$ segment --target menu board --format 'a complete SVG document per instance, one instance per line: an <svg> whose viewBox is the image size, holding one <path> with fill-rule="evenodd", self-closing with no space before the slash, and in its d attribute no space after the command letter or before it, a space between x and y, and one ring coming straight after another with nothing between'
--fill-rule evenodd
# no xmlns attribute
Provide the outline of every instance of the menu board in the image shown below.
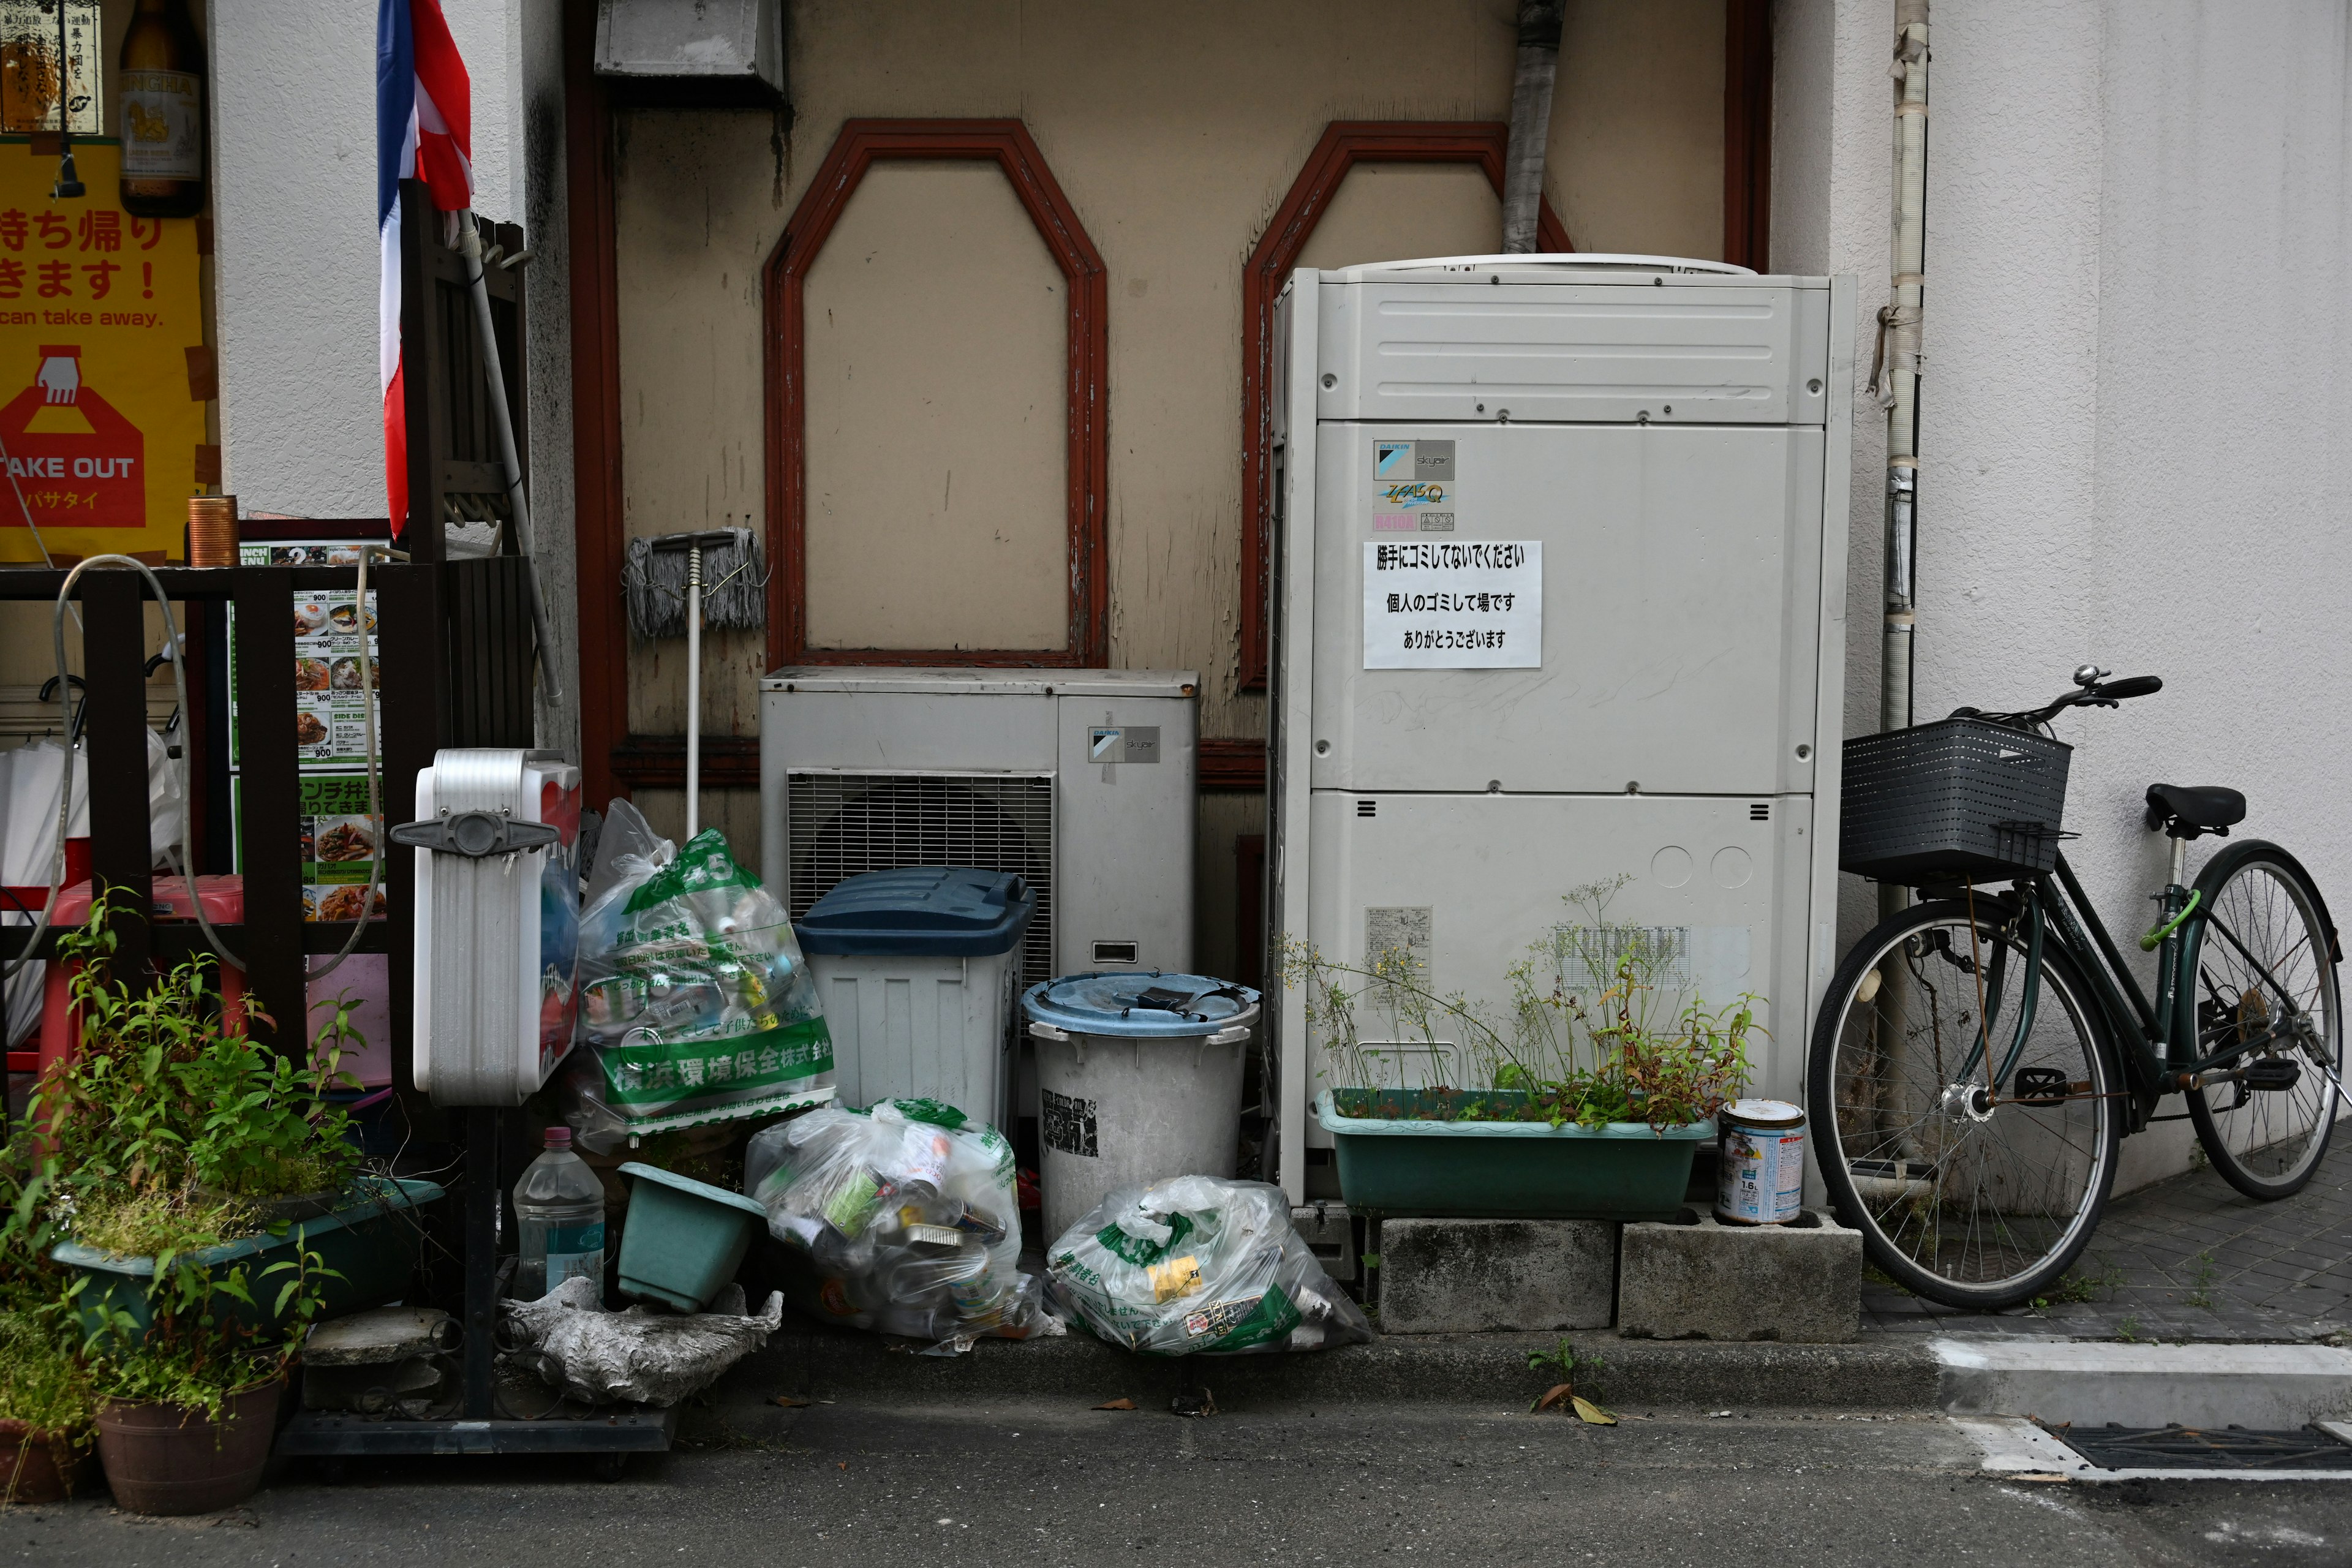
<svg viewBox="0 0 2352 1568"><path fill-rule="evenodd" d="M301 842L300 880L305 920L336 921L359 919L383 834L383 817L367 813L367 781L364 770L348 773L304 772L299 777L299 815L294 825ZM243 840L242 776L232 779L232 806L240 847ZM377 888L373 913L379 918L387 912L382 887Z"/></svg>
<svg viewBox="0 0 2352 1568"><path fill-rule="evenodd" d="M382 680L376 629L376 595L372 589L363 610L352 593L298 593L291 603L295 634L295 724L299 763L306 768L363 764L365 756L365 714L360 658L362 636L379 693ZM240 563L356 566L361 546L355 541L305 541L239 545ZM232 605L229 663L231 694L231 766L241 766L241 718L236 695L237 655Z"/></svg>

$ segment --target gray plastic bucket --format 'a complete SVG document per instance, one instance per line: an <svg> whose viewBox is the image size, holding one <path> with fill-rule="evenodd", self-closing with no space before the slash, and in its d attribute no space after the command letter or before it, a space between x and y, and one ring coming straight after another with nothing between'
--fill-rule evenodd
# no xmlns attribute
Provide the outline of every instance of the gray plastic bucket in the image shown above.
<svg viewBox="0 0 2352 1568"><path fill-rule="evenodd" d="M1074 976L1033 986L1023 999L1035 1048L1040 1089L1043 1220L1048 1247L1115 1190L1190 1173L1230 1178L1237 1158L1240 1104L1245 1053L1259 1010L1256 993L1202 976L1125 973ZM1199 994L1197 1006L1178 1011L1116 1005L1121 995L1146 993Z"/></svg>

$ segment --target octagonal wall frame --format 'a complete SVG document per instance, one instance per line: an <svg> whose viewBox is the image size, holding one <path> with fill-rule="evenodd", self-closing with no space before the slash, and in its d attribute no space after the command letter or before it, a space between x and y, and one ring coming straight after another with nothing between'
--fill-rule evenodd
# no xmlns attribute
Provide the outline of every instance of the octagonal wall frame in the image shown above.
<svg viewBox="0 0 2352 1568"><path fill-rule="evenodd" d="M765 265L767 532L772 563L768 650L770 668L802 663L1095 668L1108 661L1108 573L1105 504L1108 452L1107 418L1108 294L1105 265L1024 125L1018 120L866 120L847 121ZM808 645L806 557L807 479L805 285L811 269L868 169L882 159L964 159L992 162L1000 169L1067 283L1066 485L1068 628L1065 647L1056 650L818 648Z"/></svg>

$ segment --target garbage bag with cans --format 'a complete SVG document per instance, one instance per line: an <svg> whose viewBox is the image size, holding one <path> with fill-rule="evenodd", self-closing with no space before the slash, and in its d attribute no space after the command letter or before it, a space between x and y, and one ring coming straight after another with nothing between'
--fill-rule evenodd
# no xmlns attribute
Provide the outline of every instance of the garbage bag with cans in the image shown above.
<svg viewBox="0 0 2352 1568"><path fill-rule="evenodd" d="M605 826L580 930L581 1043L565 1075L565 1117L585 1148L610 1153L646 1121L685 1114L719 1113L821 1086L833 1068L832 1047L818 996L782 903L734 858L722 835L707 829L679 849L655 835L628 803L615 801Z"/></svg>
<svg viewBox="0 0 2352 1568"><path fill-rule="evenodd" d="M960 1352L980 1336L1022 1338L1062 1332L1060 1321L1044 1311L1042 1282L1019 1271L1019 1220L1013 1151L999 1131L939 1101L893 1100L862 1110L825 1107L760 1131L747 1147L745 1191L767 1209L771 1232L795 1255L785 1292L794 1304L820 1320L923 1340L938 1353Z"/></svg>
<svg viewBox="0 0 2352 1568"><path fill-rule="evenodd" d="M1371 1327L1363 1313L1328 1276L1293 1226L1289 1204L1282 1189L1266 1184L1188 1175L1116 1191L1054 1243L1046 1254L1050 1295L1100 1338L1139 1352L1160 1355L1310 1350L1371 1340Z"/></svg>

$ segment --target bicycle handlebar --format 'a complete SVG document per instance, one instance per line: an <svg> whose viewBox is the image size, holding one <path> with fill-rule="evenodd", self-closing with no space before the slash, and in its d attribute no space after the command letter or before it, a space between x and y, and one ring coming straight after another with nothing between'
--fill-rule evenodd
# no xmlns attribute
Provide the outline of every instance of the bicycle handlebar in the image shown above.
<svg viewBox="0 0 2352 1568"><path fill-rule="evenodd" d="M1955 710L1952 717L1974 717L2014 728L2030 728L2046 724L2058 713L2069 708L2080 706L2116 706L2123 700L2154 694L2163 689L2162 679L2152 675L2107 679L2087 674L2090 667L2085 667L2085 672L2077 674L2078 687L2039 709L2003 713L1964 708Z"/></svg>

